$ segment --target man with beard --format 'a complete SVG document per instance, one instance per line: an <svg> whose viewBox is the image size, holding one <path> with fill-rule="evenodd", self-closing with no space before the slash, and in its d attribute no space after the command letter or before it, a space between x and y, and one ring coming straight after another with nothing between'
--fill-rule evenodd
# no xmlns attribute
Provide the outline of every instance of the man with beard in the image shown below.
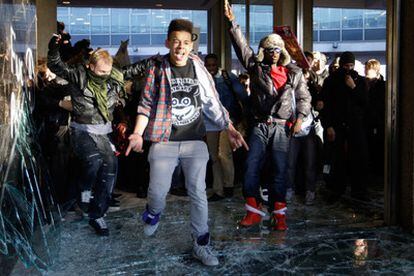
<svg viewBox="0 0 414 276"><path fill-rule="evenodd" d="M230 34L234 49L240 61L249 73L251 80L250 84L251 92L251 110L255 124L249 138L249 145L250 149L247 157L244 184L244 195L246 199L246 206L247 213L240 223L243 226L251 226L259 223L264 215L259 202L259 186L260 172L264 162L267 150L271 152L273 178L269 188L269 208L273 215L273 221L272 225L275 230L286 230L286 174L290 136L300 132L303 118L309 114L311 107L311 98L301 69L292 63L290 56L286 49L283 39L278 34L270 34L261 39L257 56L249 46L240 28L235 21L235 16L229 3L225 0L225 15L231 24Z"/></svg>
<svg viewBox="0 0 414 276"><path fill-rule="evenodd" d="M200 59L191 53L194 39L192 22L181 19L174 19L170 23L165 44L169 50L169 54L165 55L161 63L150 67L148 72L146 84L138 108L138 115L134 131L129 138L130 142L126 154L133 150L137 152L142 152L143 138L152 142L148 158L150 165L150 180L147 198L147 207L142 217L144 222L144 234L150 236L154 234L158 227L161 214L165 207L167 194L170 188L172 175L176 166L181 164L190 201L191 207L190 215L193 243L193 256L201 261L204 265L213 266L218 265L218 259L210 250L210 235L208 227L208 209L205 180L206 166L209 156L204 138L207 131L220 131L227 128L229 140L233 149L246 145L240 133L233 128L227 112L220 101L212 78Z"/></svg>
<svg viewBox="0 0 414 276"><path fill-rule="evenodd" d="M325 121L327 140L332 143L332 154L331 177L328 186L332 190L333 194L329 200L333 203L346 191L347 180L351 182L351 196L361 199L366 198L365 191L365 186L367 181L368 159L368 148L366 136L366 111L368 104L368 94L365 85L364 78L357 73L354 69L355 63L355 56L350 52L343 52L340 57L338 70L334 72L326 79L322 89L322 94L325 100Z"/></svg>

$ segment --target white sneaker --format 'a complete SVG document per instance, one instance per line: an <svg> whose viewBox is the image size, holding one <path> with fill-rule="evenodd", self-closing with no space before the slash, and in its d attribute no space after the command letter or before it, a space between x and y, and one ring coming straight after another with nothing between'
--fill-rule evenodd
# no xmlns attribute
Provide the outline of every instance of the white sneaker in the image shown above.
<svg viewBox="0 0 414 276"><path fill-rule="evenodd" d="M201 261L204 265L209 266L216 266L220 263L219 262L217 258L213 253L210 246L208 245L203 246L199 245L195 241L193 248L193 257Z"/></svg>
<svg viewBox="0 0 414 276"><path fill-rule="evenodd" d="M261 198L264 204L268 204L269 194L268 190L267 188L263 188L259 187L260 195Z"/></svg>
<svg viewBox="0 0 414 276"><path fill-rule="evenodd" d="M156 231L159 225L159 222L154 225L149 224L145 223L144 224L144 234L147 236L152 236Z"/></svg>
<svg viewBox="0 0 414 276"><path fill-rule="evenodd" d="M289 190L288 188L286 192L286 196L285 198L287 203L291 203L294 197L295 193L293 189L289 188Z"/></svg>

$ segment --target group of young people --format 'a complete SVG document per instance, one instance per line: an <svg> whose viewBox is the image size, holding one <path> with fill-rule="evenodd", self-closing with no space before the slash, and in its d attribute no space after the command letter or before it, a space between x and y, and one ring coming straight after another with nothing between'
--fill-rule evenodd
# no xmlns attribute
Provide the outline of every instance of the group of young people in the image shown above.
<svg viewBox="0 0 414 276"><path fill-rule="evenodd" d="M282 231L287 230L286 215L286 186L290 138L301 131L303 121L311 111L311 97L302 69L293 63L282 38L276 34L270 34L261 39L257 53L249 47L230 5L225 1L225 15L229 23L229 34L238 58L250 75L249 115L253 125L247 142L233 124L229 112L221 103L212 75L198 56L193 53L193 25L189 20L175 19L170 22L165 45L169 50L168 54L147 59L120 69L113 67L113 59L105 49L99 49L92 52L87 65L70 66L63 62L59 53L59 36L53 36L49 44L48 63L50 70L76 87L71 94L72 121L70 126L72 138L71 143L81 167L81 202L88 206L89 223L99 235L109 235L109 230L104 219L116 178L117 160L109 135L112 131L112 122L123 105L125 96L124 81L135 76L145 76L145 83L138 106L135 127L130 135L126 155L132 152L142 152L144 140L151 141L148 157L150 168L150 176L146 207L142 215L145 235L152 236L158 230L174 170L180 164L185 178L185 183L190 200L191 235L193 240L193 256L208 266L218 265L219 261L211 250L210 243L211 237L208 224L208 205L205 179L209 153L205 139L209 132L225 132L232 151L242 147L247 151L245 175L243 185L246 213L239 225L247 227L260 223L265 213L261 204L259 188L260 173L266 154L271 156L273 177L269 186L269 211L272 215L272 229ZM121 118L120 131L124 132ZM327 134L332 136L332 130Z"/></svg>

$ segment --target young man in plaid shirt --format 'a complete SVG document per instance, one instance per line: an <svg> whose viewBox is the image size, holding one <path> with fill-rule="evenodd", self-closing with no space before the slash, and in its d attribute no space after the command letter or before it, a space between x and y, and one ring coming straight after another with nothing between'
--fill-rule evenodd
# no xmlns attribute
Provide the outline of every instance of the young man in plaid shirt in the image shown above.
<svg viewBox="0 0 414 276"><path fill-rule="evenodd" d="M170 188L171 178L175 168L180 162L185 176L187 188L191 203L190 215L191 219L192 235L194 241L193 256L206 265L218 265L218 260L210 250L210 236L208 226L208 207L205 182L206 166L209 156L204 137L207 131L219 131L223 129L227 129L232 148L236 149L242 146L248 148L241 134L235 130L229 119L228 113L220 102L213 80L200 59L192 53L194 36L192 33L193 25L189 20L175 19L169 25L166 46L169 50L169 54L165 55L161 63L150 67L148 73L146 84L138 108L138 115L134 132L129 138L130 142L127 151L127 155L131 150L142 152L143 138L153 142L149 152L150 172L150 180L148 192L148 203L143 216L144 224L144 233L149 236L154 234L159 224L159 218L165 206L166 196Z"/></svg>

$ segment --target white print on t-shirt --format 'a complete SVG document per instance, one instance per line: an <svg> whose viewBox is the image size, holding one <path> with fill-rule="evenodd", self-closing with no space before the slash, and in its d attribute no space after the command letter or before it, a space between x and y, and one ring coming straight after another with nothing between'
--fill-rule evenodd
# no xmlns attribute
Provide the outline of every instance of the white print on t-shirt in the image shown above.
<svg viewBox="0 0 414 276"><path fill-rule="evenodd" d="M172 121L173 125L180 126L184 126L190 124L198 119L201 113L201 105L198 101L199 89L198 84L198 80L189 78L175 78L171 80L172 104Z"/></svg>

